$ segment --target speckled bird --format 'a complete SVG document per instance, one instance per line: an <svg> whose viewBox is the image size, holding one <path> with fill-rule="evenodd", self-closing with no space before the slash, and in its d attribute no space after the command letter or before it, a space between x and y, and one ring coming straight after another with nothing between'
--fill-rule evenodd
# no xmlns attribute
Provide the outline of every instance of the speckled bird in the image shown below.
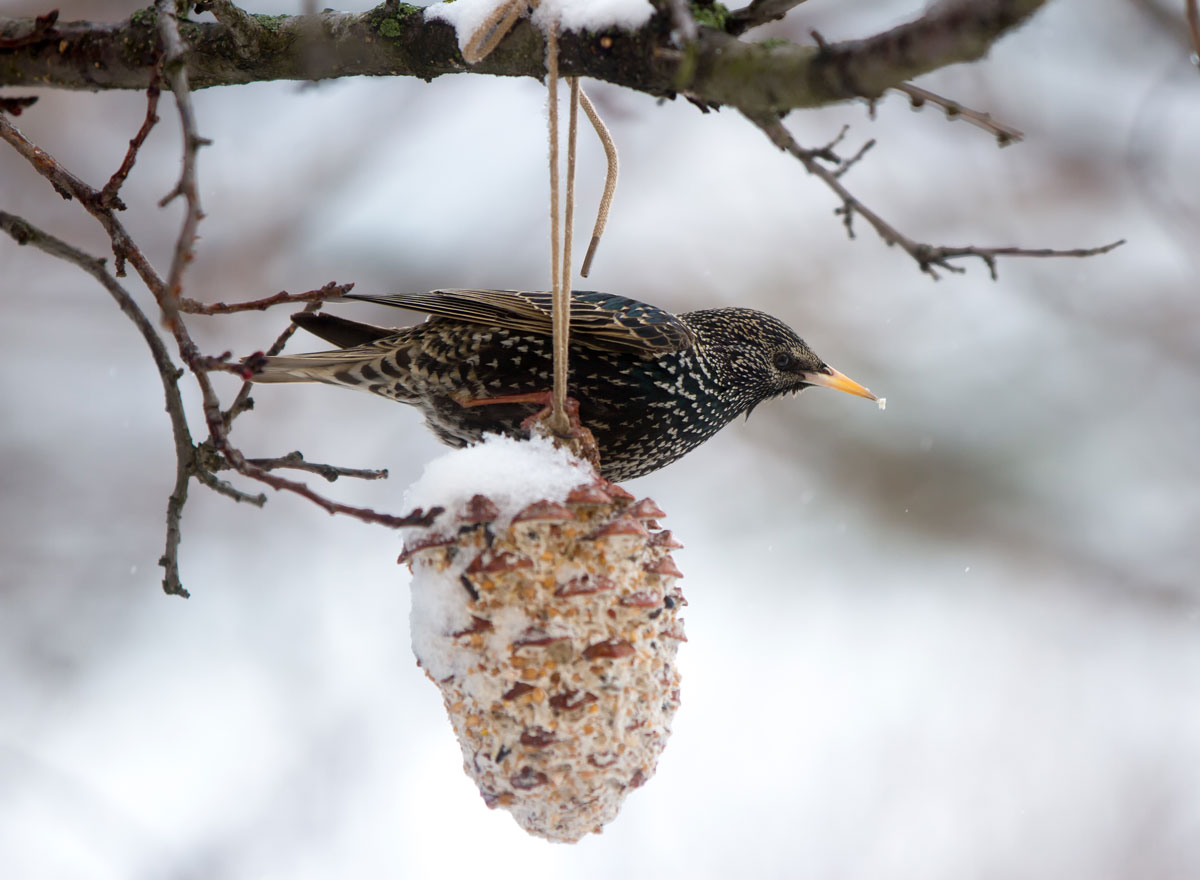
<svg viewBox="0 0 1200 880"><path fill-rule="evenodd" d="M645 303L606 293L573 291L571 309L569 394L579 402L581 422L593 432L599 449L602 475L615 482L642 476L671 463L765 400L819 385L876 400L869 390L825 364L792 329L771 315L745 308L706 309L675 315ZM523 437L522 421L543 408L535 402L474 405L486 400L548 391L552 385L551 293L458 289L382 296L348 295L344 299L384 304L428 314L425 323L398 329L386 329L322 313L301 313L293 316L298 325L340 348L333 351L267 358L253 379L257 382L321 382L364 390L417 407L438 439L454 447L465 446L494 431Z"/></svg>

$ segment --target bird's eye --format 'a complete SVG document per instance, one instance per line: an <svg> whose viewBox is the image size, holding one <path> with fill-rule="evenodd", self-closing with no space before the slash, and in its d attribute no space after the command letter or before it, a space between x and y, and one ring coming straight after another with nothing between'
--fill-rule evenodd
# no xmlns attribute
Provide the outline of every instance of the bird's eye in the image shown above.
<svg viewBox="0 0 1200 880"><path fill-rule="evenodd" d="M780 352L775 355L773 363L776 369L781 370L788 370L793 364L793 360L791 355L787 352Z"/></svg>

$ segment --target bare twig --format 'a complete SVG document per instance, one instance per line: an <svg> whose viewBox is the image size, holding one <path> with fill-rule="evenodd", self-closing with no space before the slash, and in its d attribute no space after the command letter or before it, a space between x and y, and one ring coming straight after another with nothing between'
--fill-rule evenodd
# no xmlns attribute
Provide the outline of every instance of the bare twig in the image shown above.
<svg viewBox="0 0 1200 880"><path fill-rule="evenodd" d="M249 463L264 470L270 470L283 468L299 470L316 474L333 483L341 476L367 480L387 479L389 473L387 469L368 469L350 468L307 461L299 450L280 457L260 459L248 459Z"/></svg>
<svg viewBox="0 0 1200 880"><path fill-rule="evenodd" d="M297 294L290 294L284 291L262 299L230 304L223 302L208 304L188 298L180 298L178 310L185 313L209 316L216 315L224 315L253 310L263 310L281 304L312 303L321 303L329 299L343 296L354 287L354 283L344 283L330 282L320 288Z"/></svg>
<svg viewBox="0 0 1200 880"><path fill-rule="evenodd" d="M12 37L6 37L0 36L0 50L16 50L42 42L46 40L56 38L58 34L54 27L59 15L59 11L55 9L34 19L28 33Z"/></svg>
<svg viewBox="0 0 1200 880"><path fill-rule="evenodd" d="M211 12L218 22L227 27L236 41L242 46L251 46L256 38L260 35L263 27L258 20L230 0L202 0L193 4L197 12Z"/></svg>
<svg viewBox="0 0 1200 880"><path fill-rule="evenodd" d="M918 109L928 102L936 105L943 109L948 119L962 119L991 133L996 137L998 145L1002 147L1022 141L1025 135L1020 130L994 120L988 113L974 110L916 85L906 83L895 87L896 90L908 95L913 109Z"/></svg>
<svg viewBox="0 0 1200 880"><path fill-rule="evenodd" d="M167 527L166 545L160 563L164 569L163 589L166 593L185 597L189 594L180 581L178 563L178 550L180 539L180 520L187 497L188 484L196 462L195 448L188 425L178 385L182 372L173 362L157 332L129 293L106 269L103 260L91 256L10 214L0 211L0 226L20 244L33 246L50 255L77 265L101 283L135 325L150 349L162 383L176 451L177 464L175 485L169 497L166 517Z"/></svg>
<svg viewBox="0 0 1200 880"><path fill-rule="evenodd" d="M63 198L78 200L100 223L110 239L116 260L114 274L118 277L124 277L124 264L127 259L156 299L161 299L163 288L162 280L134 243L112 210L101 204L98 192L62 166L50 154L33 144L4 117L0 115L0 139L6 141L36 169Z"/></svg>
<svg viewBox="0 0 1200 880"><path fill-rule="evenodd" d="M822 161L830 161L831 144L818 150L808 150L799 146L776 115L744 113L748 119L763 131L777 147L798 159L809 173L821 179L843 202L835 212L841 216L850 237L854 237L852 223L853 215L861 216L888 245L898 245L916 261L920 269L935 279L939 278L938 269L960 274L966 270L948 261L965 257L978 258L986 264L993 279L997 277L996 257L1003 256L1042 257L1086 257L1105 253L1124 243L1122 239L1096 248L1063 250L965 246L949 247L928 245L907 237L856 198L840 181L840 171L823 166ZM839 167L845 171L844 161Z"/></svg>
<svg viewBox="0 0 1200 880"><path fill-rule="evenodd" d="M99 260L45 234L13 215L0 214L3 227L20 243L34 244L47 252L76 263L102 282L137 326L150 345L166 391L177 451L176 482L168 501L166 549L159 563L164 567L164 591L175 595L188 596L179 579L178 554L180 523L190 479L195 478L211 489L239 501L260 505L267 500L263 494L250 495L213 476L213 462L222 460L239 473L278 490L296 493L333 514L346 514L368 522L394 527L429 524L440 511L417 511L401 517L327 500L302 483L280 477L252 463L228 440L228 423L206 370L220 361L199 353L178 310L168 325L185 366L191 371L199 390L209 437L200 447L193 443L176 384L183 373L171 360L150 321ZM99 193L59 164L51 155L28 141L6 118L0 115L0 139L9 143L64 197L77 199L100 223L108 234L115 254L129 262L161 305L167 286L115 216L112 208L102 205ZM273 303L289 302L285 294L269 298ZM326 287L315 295L310 300L324 299Z"/></svg>
<svg viewBox="0 0 1200 880"><path fill-rule="evenodd" d="M199 148L212 143L198 135L195 114L192 105L183 43L179 30L175 0L156 0L158 31L163 46L162 65L163 76L174 94L183 136L183 160L179 182L159 203L161 208L181 195L186 202L185 214L175 248L160 306L169 325L177 320L178 303L181 293L183 272L193 258L193 250L199 223L203 216L196 180L196 161Z"/></svg>
<svg viewBox="0 0 1200 880"><path fill-rule="evenodd" d="M805 0L754 0L747 6L732 12L726 25L726 31L731 34L737 36L748 30L776 20L782 19L792 8L801 4Z"/></svg>
<svg viewBox="0 0 1200 880"><path fill-rule="evenodd" d="M244 412L253 408L253 402L250 395L253 384L250 380L245 380L233 402L226 410L223 415L224 421L228 429L234 419ZM289 321L288 325L270 347L261 356L270 357L280 353L288 341L298 328L294 321ZM316 311L323 305L323 300L316 300L307 304L301 312L308 313ZM340 286L346 291L354 285L348 284Z"/></svg>
<svg viewBox="0 0 1200 880"><path fill-rule="evenodd" d="M0 97L0 113L6 113L13 116L20 116L24 110L34 105L38 99L35 95L26 97Z"/></svg>
<svg viewBox="0 0 1200 880"><path fill-rule="evenodd" d="M138 153L150 131L159 120L156 112L161 90L161 63L155 67L150 84L147 90L147 106L145 118L135 137L131 139L125 156L120 166L99 193L99 203L102 208L123 210L124 206L118 196L118 192L132 169Z"/></svg>

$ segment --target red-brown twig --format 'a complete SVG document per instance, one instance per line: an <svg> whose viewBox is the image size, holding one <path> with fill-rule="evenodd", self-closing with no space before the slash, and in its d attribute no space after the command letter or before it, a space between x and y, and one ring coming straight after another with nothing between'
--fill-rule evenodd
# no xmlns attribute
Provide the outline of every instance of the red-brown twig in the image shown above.
<svg viewBox="0 0 1200 880"><path fill-rule="evenodd" d="M354 287L354 283L344 283L330 282L320 288L297 294L290 294L285 291L257 300L229 304L222 302L209 304L182 297L179 302L179 311L189 314L206 315L224 315L253 310L264 310L279 304L321 303L332 298L343 296Z"/></svg>
<svg viewBox="0 0 1200 880"><path fill-rule="evenodd" d="M994 120L988 113L971 109L957 102L910 83L906 83L894 88L910 97L912 109L918 109L928 102L941 108L949 119L962 119L994 135L1000 147L1023 141L1024 135L1020 130Z"/></svg>
<svg viewBox="0 0 1200 880"><path fill-rule="evenodd" d="M270 470L282 468L300 470L316 474L333 483L340 477L350 477L358 479L371 480L386 479L389 473L387 469L369 469L351 468L307 461L299 450L280 457L267 459L248 459L249 463L264 470Z"/></svg>
<svg viewBox="0 0 1200 880"><path fill-rule="evenodd" d="M118 197L118 192L132 169L139 151L150 131L159 120L156 112L161 90L162 57L152 73L151 82L147 90L147 105L146 114L142 124L135 136L129 141L129 146L120 166L101 190L99 194L99 202L102 208L124 210L125 206Z"/></svg>
<svg viewBox="0 0 1200 880"><path fill-rule="evenodd" d="M938 280L938 269L963 274L963 267L950 263L952 259L977 258L986 264L994 281L997 276L997 256L1038 257L1086 257L1105 253L1123 244L1123 239L1096 248L1061 250L1047 249L1029 249L1013 247L935 246L916 241L903 234L855 197L839 180L846 167L844 162L839 162L839 168L830 169L821 163L831 160L832 148L840 138L820 150L807 150L797 143L776 115L743 112L749 120L763 131L776 146L798 159L809 173L821 179L843 202L835 212L840 215L850 237L854 237L852 222L854 215L861 216L888 245L898 245L916 261L921 271Z"/></svg>
<svg viewBox="0 0 1200 880"><path fill-rule="evenodd" d="M0 113L6 113L13 116L20 116L24 110L30 107L37 102L38 98L34 96L26 97L0 97Z"/></svg>
<svg viewBox="0 0 1200 880"><path fill-rule="evenodd" d="M177 240L160 304L168 325L177 320L178 302L181 293L183 272L192 259L199 222L203 217L196 180L196 164L198 149L212 142L199 136L190 94L183 42L179 30L175 0L156 0L158 30L162 45L161 67L163 76L173 92L182 129L183 157L181 173L177 184L158 204L162 208L181 195L186 205L184 218Z"/></svg>
<svg viewBox="0 0 1200 880"><path fill-rule="evenodd" d="M188 597L179 577L178 550L181 535L180 522L196 460L196 449L191 435L178 386L182 371L176 366L155 329L133 298L105 267L104 260L93 257L16 217L0 210L0 226L20 244L33 246L52 256L77 265L100 282L135 325L150 349L162 383L176 451L177 467L175 484L169 497L166 517L167 529L165 549L159 563L164 569L163 589L166 593Z"/></svg>
<svg viewBox="0 0 1200 880"><path fill-rule="evenodd" d="M233 402L225 411L223 415L227 428L242 413L253 407L253 402L249 395L254 384L247 379L243 383ZM288 341L298 328L294 322L290 321L287 326L262 356L267 357L279 354ZM302 312L312 312L318 310L323 304L323 300L314 300L306 305ZM343 292L349 291L353 284L340 285ZM320 290L334 286L332 282Z"/></svg>
<svg viewBox="0 0 1200 880"><path fill-rule="evenodd" d="M14 37L0 37L0 50L15 50L58 36L54 26L59 16L59 11L55 9L43 15L36 17L28 34Z"/></svg>
<svg viewBox="0 0 1200 880"><path fill-rule="evenodd" d="M184 363L198 386L209 436L203 444L197 445L192 440L176 384L182 373L169 356L148 318L98 259L93 258L12 215L0 213L0 225L21 244L33 244L48 253L75 263L102 282L147 339L163 382L175 438L177 457L176 481L167 504L167 545L159 563L164 569L163 589L169 594L188 596L179 578L178 552L181 519L191 478L235 500L261 505L267 497L244 492L213 476L215 462L222 461L242 475L282 491L294 492L333 514L350 515L364 521L395 527L429 524L440 511L416 511L401 517L336 502L319 495L303 483L283 478L250 461L228 439L228 414L222 412L207 371L221 361L200 354L178 310L168 325ZM167 286L117 218L112 207L101 203L100 193L67 170L48 153L30 142L5 118L0 115L0 139L9 143L64 197L77 199L107 231L115 254L129 261L161 307ZM275 304L289 301L278 296L270 298ZM310 303L325 296L308 297ZM187 237L186 223L180 241Z"/></svg>

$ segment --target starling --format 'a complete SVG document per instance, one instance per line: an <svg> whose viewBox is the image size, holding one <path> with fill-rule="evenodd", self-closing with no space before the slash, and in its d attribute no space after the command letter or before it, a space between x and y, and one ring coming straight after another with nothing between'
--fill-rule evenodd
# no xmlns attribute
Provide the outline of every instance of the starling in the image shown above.
<svg viewBox="0 0 1200 880"><path fill-rule="evenodd" d="M877 400L867 389L825 364L789 327L768 314L746 308L717 308L675 314L635 300L600 292L573 291L571 303L569 395L579 402L581 422L592 431L599 449L602 476L615 482L642 476L671 463L767 399L819 385ZM426 294L348 295L345 299L371 302L427 313L426 322L401 329L385 329L322 313L294 314L293 321L341 350L268 358L252 379L257 382L314 381L363 389L419 408L437 438L456 448L478 441L486 432L525 436L522 422L543 407L536 403L501 402L476 406L490 399L546 392L552 385L551 293L462 289L434 291Z"/></svg>

